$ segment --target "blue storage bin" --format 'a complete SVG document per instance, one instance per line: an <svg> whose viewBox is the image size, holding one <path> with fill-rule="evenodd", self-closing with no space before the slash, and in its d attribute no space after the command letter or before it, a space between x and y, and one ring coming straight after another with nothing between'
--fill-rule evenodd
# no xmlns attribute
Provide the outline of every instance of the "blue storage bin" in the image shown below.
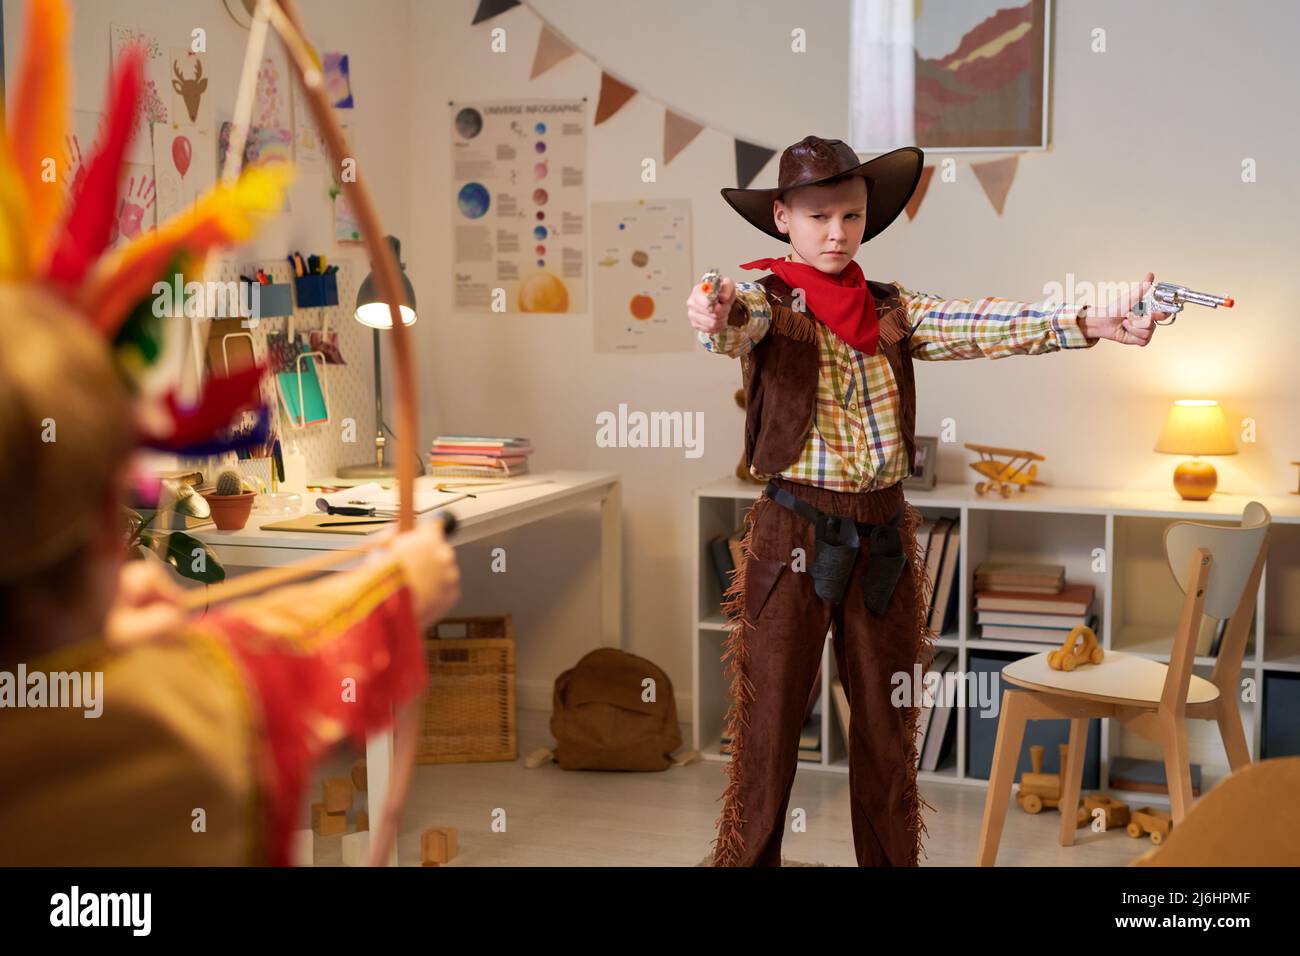
<svg viewBox="0 0 1300 956"><path fill-rule="evenodd" d="M981 716L983 710L978 701L967 699L967 774L974 778L989 779L1001 713L1001 693L1014 685L999 680L997 685L998 717ZM1068 743L1070 721L1062 720L1033 720L1028 722L1015 776L1018 781L1022 772L1032 772L1029 747L1037 744L1044 746L1043 773L1060 773L1059 745ZM1100 719L1089 720L1081 789L1094 791L1100 787ZM1015 653L971 652L968 657L971 673L999 673L1007 663L1028 655Z"/></svg>
<svg viewBox="0 0 1300 956"><path fill-rule="evenodd" d="M1300 674L1266 672L1264 676L1262 738L1261 755L1263 759L1300 755Z"/></svg>

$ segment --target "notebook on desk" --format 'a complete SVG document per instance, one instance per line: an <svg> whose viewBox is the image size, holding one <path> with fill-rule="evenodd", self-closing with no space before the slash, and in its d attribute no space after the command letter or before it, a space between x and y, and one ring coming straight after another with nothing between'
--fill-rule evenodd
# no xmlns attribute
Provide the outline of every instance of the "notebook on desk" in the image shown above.
<svg viewBox="0 0 1300 956"><path fill-rule="evenodd" d="M396 520L383 521L371 524L354 524L350 522L368 521L373 519L314 513L261 525L261 530L309 532L363 535L372 533L397 524Z"/></svg>

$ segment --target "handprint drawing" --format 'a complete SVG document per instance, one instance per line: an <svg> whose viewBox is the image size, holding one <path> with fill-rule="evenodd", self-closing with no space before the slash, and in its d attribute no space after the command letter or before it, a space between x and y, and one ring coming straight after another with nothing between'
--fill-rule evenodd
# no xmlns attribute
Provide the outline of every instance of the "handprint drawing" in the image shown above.
<svg viewBox="0 0 1300 956"><path fill-rule="evenodd" d="M121 235L134 240L145 228L145 218L154 205L156 198L155 181L153 176L144 174L133 174L129 177L119 202L118 213L112 224L110 242L116 242Z"/></svg>

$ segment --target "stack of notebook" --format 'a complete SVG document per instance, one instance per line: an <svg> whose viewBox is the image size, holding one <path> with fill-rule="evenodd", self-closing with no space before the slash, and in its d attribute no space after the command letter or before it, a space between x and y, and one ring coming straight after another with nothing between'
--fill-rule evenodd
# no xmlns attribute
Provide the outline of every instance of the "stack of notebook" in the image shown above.
<svg viewBox="0 0 1300 956"><path fill-rule="evenodd" d="M439 435L434 440L428 460L428 474L438 478L508 478L528 473L528 457L534 452L527 438L461 435Z"/></svg>
<svg viewBox="0 0 1300 956"><path fill-rule="evenodd" d="M989 562L977 566L975 585L977 623L981 626L981 638L1024 641L1061 645L1075 626L1082 624L1098 631L1098 619L1092 608L1095 592L1093 584L1072 584L1065 581L1063 566L1037 563Z"/></svg>

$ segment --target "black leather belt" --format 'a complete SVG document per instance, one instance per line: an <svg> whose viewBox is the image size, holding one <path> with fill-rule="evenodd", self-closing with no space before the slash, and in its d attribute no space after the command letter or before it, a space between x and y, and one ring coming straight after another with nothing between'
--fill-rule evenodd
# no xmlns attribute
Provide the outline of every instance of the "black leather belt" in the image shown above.
<svg viewBox="0 0 1300 956"><path fill-rule="evenodd" d="M864 603L875 615L882 615L887 608L906 561L898 528L904 509L903 501L888 522L869 523L822 511L777 485L775 481L769 481L764 492L769 498L813 523L815 530L816 552L810 570L818 596L831 603L838 603L846 590L862 537L870 542L867 572L861 578Z"/></svg>

